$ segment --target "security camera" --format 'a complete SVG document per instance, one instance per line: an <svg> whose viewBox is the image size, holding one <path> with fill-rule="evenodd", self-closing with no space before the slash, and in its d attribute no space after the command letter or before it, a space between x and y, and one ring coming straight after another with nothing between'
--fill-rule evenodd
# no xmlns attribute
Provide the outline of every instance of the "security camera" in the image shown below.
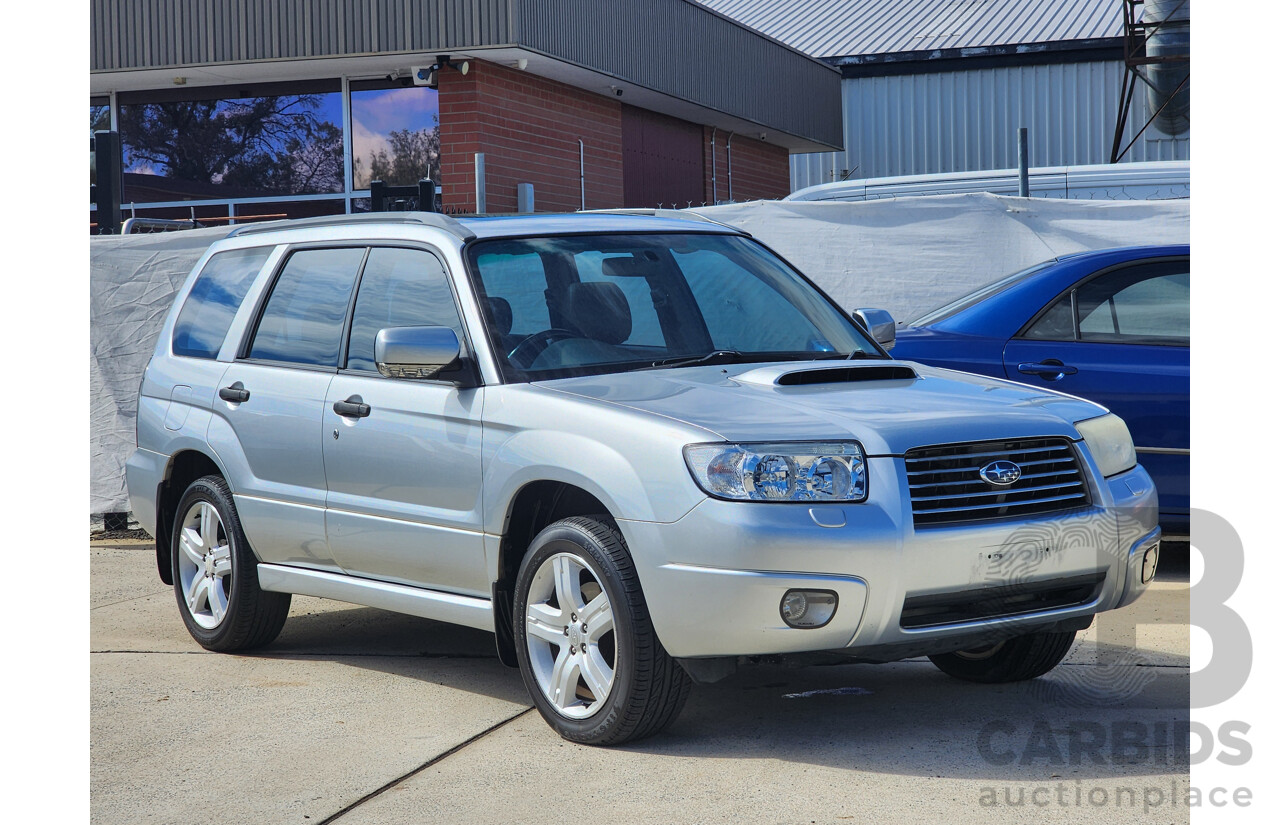
<svg viewBox="0 0 1280 825"><path fill-rule="evenodd" d="M623 96L623 89L615 85L611 85L610 88L614 93L615 95L620 97Z"/></svg>

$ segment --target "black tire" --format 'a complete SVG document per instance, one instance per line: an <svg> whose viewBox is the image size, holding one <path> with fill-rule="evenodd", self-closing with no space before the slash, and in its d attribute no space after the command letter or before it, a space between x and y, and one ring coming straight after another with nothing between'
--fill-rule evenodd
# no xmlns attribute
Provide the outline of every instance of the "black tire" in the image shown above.
<svg viewBox="0 0 1280 825"><path fill-rule="evenodd" d="M1042 632L1023 635L971 650L930 656L930 660L941 670L951 676L968 681L984 683L1004 683L1028 680L1044 675L1059 664L1071 648L1076 636L1074 631L1062 632Z"/></svg>
<svg viewBox="0 0 1280 825"><path fill-rule="evenodd" d="M692 683L685 671L668 655L655 634L640 584L623 538L606 517L572 517L547 526L533 541L521 565L515 588L512 623L517 656L525 685L537 708L549 725L568 741L592 745L616 745L654 735L672 724L687 700ZM540 569L557 555L573 556L585 569L587 581L580 586L585 591L588 585L598 585L607 597L612 617L613 682L606 699L590 703L590 716L574 719L561 712L540 687L533 665L526 620L531 591ZM590 693L585 680L576 684ZM599 649L604 650L608 638L600 640Z"/></svg>
<svg viewBox="0 0 1280 825"><path fill-rule="evenodd" d="M193 638L205 649L222 652L244 650L268 644L278 636L287 618L291 599L291 595L260 590L257 574L257 561L243 532L230 490L222 476L210 475L194 481L183 494L175 513L172 533L171 560L175 594L183 621ZM230 570L219 585L225 594L225 613L215 626L209 627L211 616L198 620L187 600L185 591L181 543L187 516L203 504L212 506L220 523L216 528L219 541L224 538L229 551ZM187 563L187 581L192 581L191 564ZM231 582L229 589L224 586L227 579Z"/></svg>

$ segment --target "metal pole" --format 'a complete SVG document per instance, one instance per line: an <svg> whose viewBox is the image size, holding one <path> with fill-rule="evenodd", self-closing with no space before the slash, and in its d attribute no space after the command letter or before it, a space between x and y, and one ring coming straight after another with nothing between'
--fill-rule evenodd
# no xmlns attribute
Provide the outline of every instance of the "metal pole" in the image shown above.
<svg viewBox="0 0 1280 825"><path fill-rule="evenodd" d="M343 151L343 170L345 201L345 212L349 214L351 210L351 200L354 183L353 177L354 171L354 150L353 146L351 94L349 78L343 74L341 78L341 108ZM371 211L381 211L372 208Z"/></svg>
<svg viewBox="0 0 1280 825"><path fill-rule="evenodd" d="M732 163L731 146L734 135L731 131L726 143L727 175L728 199L730 203L734 202L732 174Z"/></svg>
<svg viewBox="0 0 1280 825"><path fill-rule="evenodd" d="M1028 129L1021 126L1018 130L1018 165L1019 197L1030 198L1029 183L1029 163L1028 140Z"/></svg>
<svg viewBox="0 0 1280 825"><path fill-rule="evenodd" d="M485 158L485 153L475 153L474 157L475 171L476 207L476 213L483 215L486 211Z"/></svg>

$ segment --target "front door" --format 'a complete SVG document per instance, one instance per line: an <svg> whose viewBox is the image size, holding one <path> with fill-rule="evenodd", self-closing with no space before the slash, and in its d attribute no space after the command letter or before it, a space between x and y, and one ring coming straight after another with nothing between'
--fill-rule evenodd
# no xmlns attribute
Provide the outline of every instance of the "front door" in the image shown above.
<svg viewBox="0 0 1280 825"><path fill-rule="evenodd" d="M432 252L418 248L373 247L361 277L352 318L345 368L331 382L323 409L324 461L328 486L326 523L329 541L335 558L349 574L489 598L481 525L481 407L483 388L461 389L442 381L382 377L374 364L374 339L379 329L403 326L448 326L465 342L456 302L441 260Z"/></svg>
<svg viewBox="0 0 1280 825"><path fill-rule="evenodd" d="M1186 514L1189 504L1189 263L1187 259L1127 265L1084 280L1047 310L1022 335L1009 341L1003 357L1008 378L1077 395L1104 405L1128 424L1141 462L1156 481L1162 512Z"/></svg>

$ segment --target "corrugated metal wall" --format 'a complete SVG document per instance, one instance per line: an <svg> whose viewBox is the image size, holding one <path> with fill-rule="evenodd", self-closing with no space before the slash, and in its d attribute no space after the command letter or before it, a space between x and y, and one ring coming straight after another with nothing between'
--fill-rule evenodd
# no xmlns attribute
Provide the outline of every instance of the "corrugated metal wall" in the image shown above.
<svg viewBox="0 0 1280 825"><path fill-rule="evenodd" d="M177 2L173 0L91 0L91 71L382 52L415 51L511 42L509 0L208 0Z"/></svg>
<svg viewBox="0 0 1280 825"><path fill-rule="evenodd" d="M684 0L615 0L606 4L595 0L522 0L517 34L522 45L641 84L657 91L764 124L760 131L768 133L771 122L793 134L831 145L841 145L839 112L829 106L841 81L839 73L812 58L784 48L756 32Z"/></svg>
<svg viewBox="0 0 1280 825"><path fill-rule="evenodd" d="M792 190L840 179L841 170L853 170L850 179L1010 168L1017 166L1017 127L1028 126L1031 166L1100 164L1109 161L1124 66L1119 60L845 79L842 87L846 153L791 156ZM1124 161L1190 160L1189 135L1171 138L1149 128L1125 157ZM1149 117L1142 94L1135 94L1125 137L1126 144Z"/></svg>

